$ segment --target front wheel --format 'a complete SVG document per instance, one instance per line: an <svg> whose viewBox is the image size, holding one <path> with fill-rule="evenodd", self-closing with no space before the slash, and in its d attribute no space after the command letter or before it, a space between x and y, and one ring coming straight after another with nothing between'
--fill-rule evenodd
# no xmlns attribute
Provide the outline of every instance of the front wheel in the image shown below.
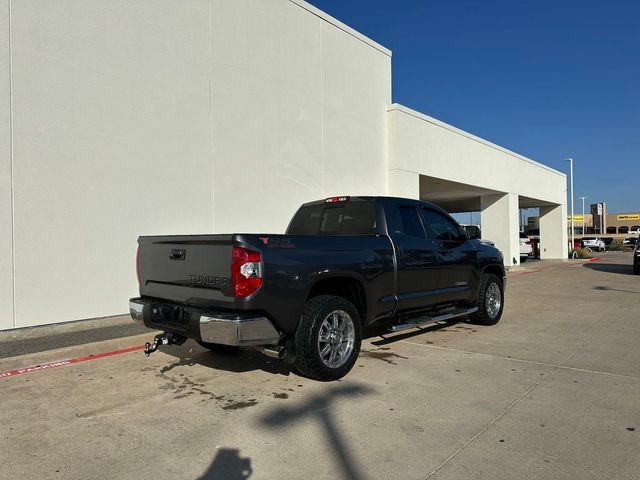
<svg viewBox="0 0 640 480"><path fill-rule="evenodd" d="M481 279L477 303L478 310L469 316L472 322L484 325L494 325L499 322L503 312L504 306L504 293L503 284L498 276L491 274L484 274Z"/></svg>
<svg viewBox="0 0 640 480"><path fill-rule="evenodd" d="M355 363L359 354L362 338L362 329L360 317L356 309L352 303L341 297L330 295L320 295L309 300L305 306L295 339L296 345L296 358L295 365L298 371L305 376L322 381L330 381L340 379L348 373Z"/></svg>

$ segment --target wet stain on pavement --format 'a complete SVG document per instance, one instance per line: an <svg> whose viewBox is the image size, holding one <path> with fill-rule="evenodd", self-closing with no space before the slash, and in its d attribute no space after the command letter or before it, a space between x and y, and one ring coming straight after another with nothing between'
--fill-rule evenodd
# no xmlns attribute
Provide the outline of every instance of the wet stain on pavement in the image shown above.
<svg viewBox="0 0 640 480"><path fill-rule="evenodd" d="M223 410L236 410L250 407L255 405L258 404L257 400L253 399L251 399L247 401L240 401L232 403L229 403L229 404L222 407Z"/></svg>
<svg viewBox="0 0 640 480"><path fill-rule="evenodd" d="M164 373L160 373L155 376L167 382L158 385L158 389L164 392L173 394L173 400L181 400L197 394L200 398L200 402L206 402L207 405L213 402L219 406L222 410L236 410L249 407L258 404L257 398L246 398L250 394L243 394L235 395L234 398L229 395L218 395L214 392L207 389L205 383L198 383L183 375L176 377L169 376ZM290 396L286 393L279 393L273 392L274 398L284 399ZM293 391L293 389L287 389Z"/></svg>
<svg viewBox="0 0 640 480"><path fill-rule="evenodd" d="M183 394L178 395L173 397L175 399L179 399L187 397L194 394L195 393L191 391Z"/></svg>
<svg viewBox="0 0 640 480"><path fill-rule="evenodd" d="M191 359L187 358L182 358L177 362L175 362L169 365L162 367L160 371L161 373L165 373L177 367L186 366L192 367L192 366L196 365L196 362Z"/></svg>
<svg viewBox="0 0 640 480"><path fill-rule="evenodd" d="M396 358L407 359L409 358L392 352L385 352L377 350L372 351L368 351L362 350L359 354L364 357L372 358L384 361L390 364L397 365L397 363L392 359Z"/></svg>

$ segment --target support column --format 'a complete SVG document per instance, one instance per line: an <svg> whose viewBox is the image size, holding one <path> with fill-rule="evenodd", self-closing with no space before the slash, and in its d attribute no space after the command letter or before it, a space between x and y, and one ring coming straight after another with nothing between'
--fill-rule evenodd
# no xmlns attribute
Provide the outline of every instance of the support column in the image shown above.
<svg viewBox="0 0 640 480"><path fill-rule="evenodd" d="M486 195L481 197L481 222L482 238L486 240L490 240L494 242L496 247L503 252L505 267L512 267L520 265L519 240L519 202L517 194L509 193L505 194Z"/></svg>
<svg viewBox="0 0 640 480"><path fill-rule="evenodd" d="M567 211L565 203L562 205L539 207L539 214L540 242L540 259L568 259L568 234L566 226Z"/></svg>

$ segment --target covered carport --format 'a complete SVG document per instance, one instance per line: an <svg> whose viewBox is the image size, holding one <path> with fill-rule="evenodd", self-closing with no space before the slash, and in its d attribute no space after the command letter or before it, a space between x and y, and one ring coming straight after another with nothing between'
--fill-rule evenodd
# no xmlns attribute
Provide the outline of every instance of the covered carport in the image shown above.
<svg viewBox="0 0 640 480"><path fill-rule="evenodd" d="M519 265L519 208L538 208L540 213L540 259L567 259L567 233L565 228L566 208L566 176L560 172L432 118L396 104L388 109L389 146L389 193L436 203L451 213L481 211L482 237L493 241L504 254L506 267Z"/></svg>

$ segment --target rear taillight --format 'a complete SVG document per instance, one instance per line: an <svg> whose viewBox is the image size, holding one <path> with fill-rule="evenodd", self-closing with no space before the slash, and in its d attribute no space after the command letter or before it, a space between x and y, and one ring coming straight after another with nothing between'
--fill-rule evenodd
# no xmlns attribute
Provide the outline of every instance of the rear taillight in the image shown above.
<svg viewBox="0 0 640 480"><path fill-rule="evenodd" d="M258 290L262 283L262 279L261 256L259 252L240 247L234 246L232 254L232 281L235 297L246 297Z"/></svg>
<svg viewBox="0 0 640 480"><path fill-rule="evenodd" d="M139 246L137 247L136 256L136 273L139 286L140 284L140 255Z"/></svg>

